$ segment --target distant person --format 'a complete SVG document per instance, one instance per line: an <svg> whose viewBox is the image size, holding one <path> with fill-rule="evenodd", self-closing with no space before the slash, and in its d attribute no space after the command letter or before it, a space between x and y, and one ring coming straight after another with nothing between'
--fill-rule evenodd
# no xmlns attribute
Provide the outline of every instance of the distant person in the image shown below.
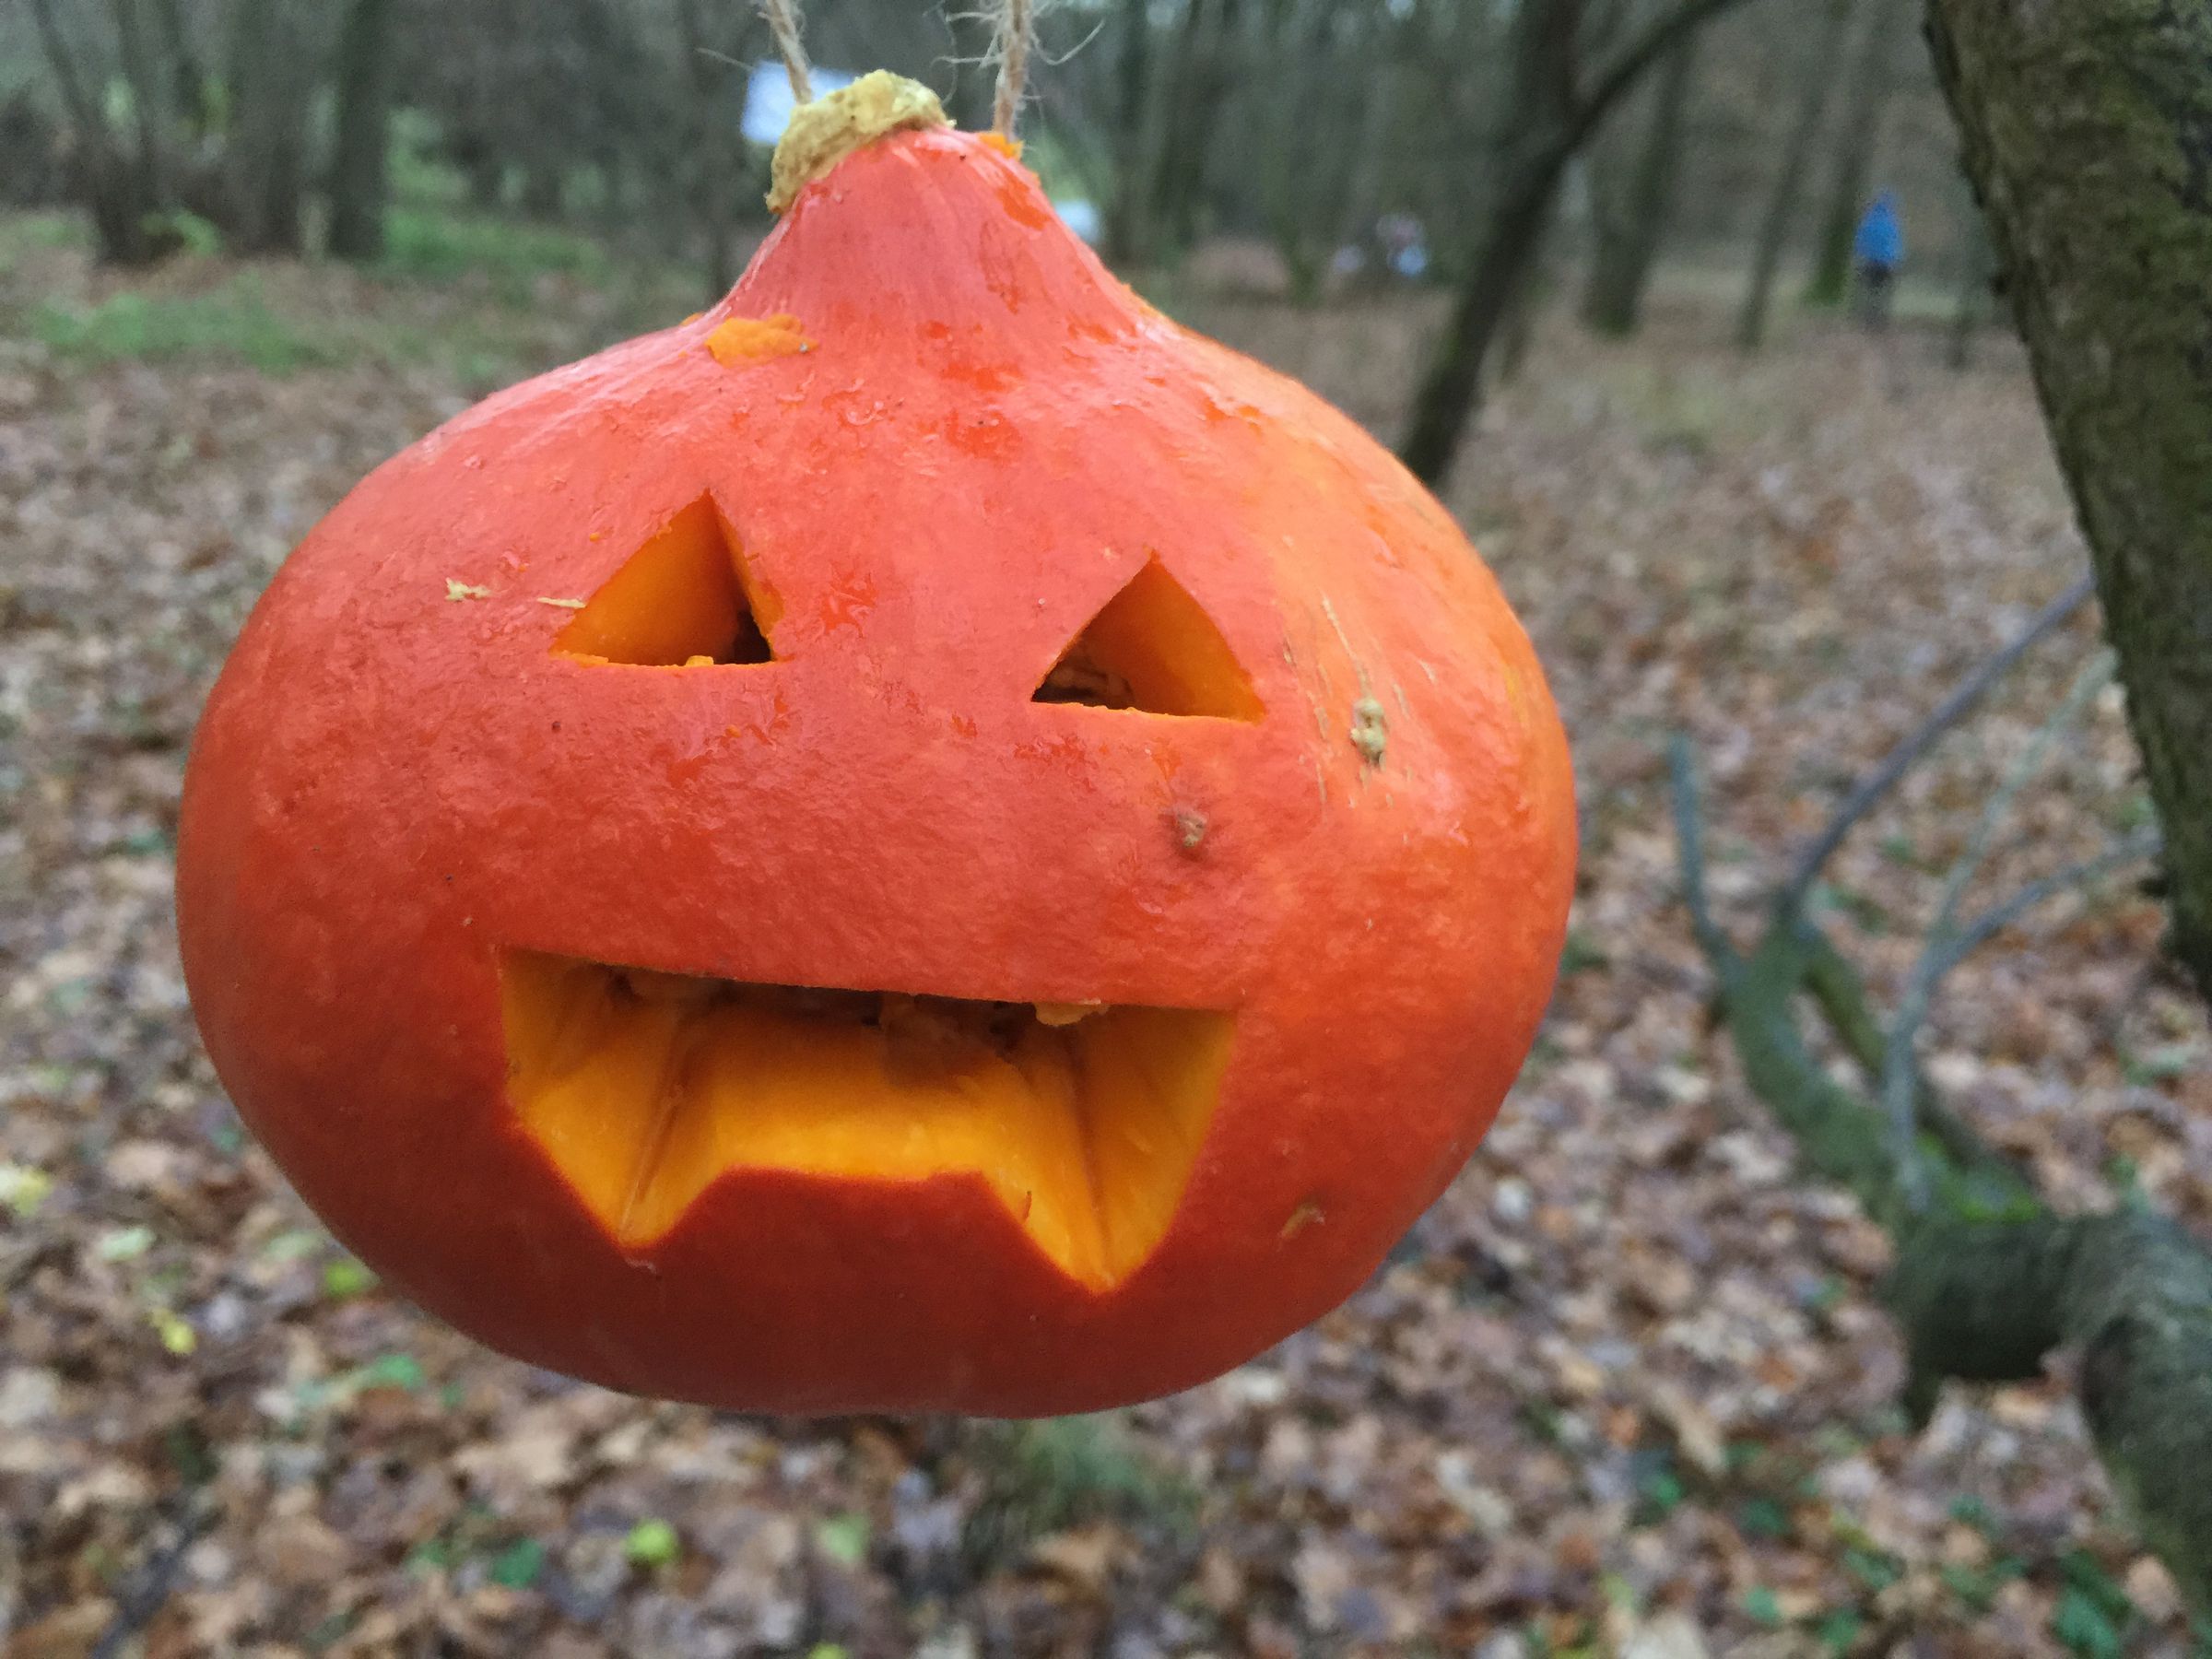
<svg viewBox="0 0 2212 1659"><path fill-rule="evenodd" d="M1888 323L1894 301L1895 289L1907 251L1896 194L1884 190L1866 209L1860 221L1854 238L1853 255L1861 312L1868 325L1879 328Z"/></svg>

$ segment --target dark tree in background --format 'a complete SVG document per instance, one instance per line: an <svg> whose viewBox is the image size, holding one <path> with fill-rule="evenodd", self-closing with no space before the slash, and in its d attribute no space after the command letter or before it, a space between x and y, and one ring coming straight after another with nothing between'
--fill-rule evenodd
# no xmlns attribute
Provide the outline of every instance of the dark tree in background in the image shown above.
<svg viewBox="0 0 2212 1659"><path fill-rule="evenodd" d="M1858 220L1870 196L1884 116L1904 52L1913 44L1919 8L1918 0L1870 0L1842 97L1842 116L1822 214L1814 267L1805 296L1808 305L1841 304L1850 289L1853 249Z"/></svg>
<svg viewBox="0 0 2212 1659"><path fill-rule="evenodd" d="M170 205L151 125L155 112L142 102L135 108L133 127L110 121L103 99L108 76L66 28L54 0L30 0L30 11L52 79L59 95L76 156L76 167L92 222L100 256L105 262L127 266L150 263L176 245L173 233L165 232L159 221L162 210Z"/></svg>
<svg viewBox="0 0 2212 1659"><path fill-rule="evenodd" d="M1754 352L1764 344L1771 318L1773 292L1789 234L1802 198L1805 179L1835 82L1833 66L1847 38L1854 0L1820 0L1815 48L1805 59L1798 89L1796 110L1769 194L1753 251L1752 267L1737 324L1736 338L1739 348Z"/></svg>
<svg viewBox="0 0 2212 1659"><path fill-rule="evenodd" d="M739 157L745 91L742 59L759 32L748 26L756 15L748 9L744 15L747 24L725 39L709 26L704 0L678 0L686 62L693 95L694 149L704 176L698 195L698 210L706 244L705 282L709 302L720 300L734 283L737 275L735 240L737 182L746 172Z"/></svg>
<svg viewBox="0 0 2212 1659"><path fill-rule="evenodd" d="M392 55L393 0L352 0L343 25L335 61L336 107L335 145L329 177L330 216L328 250L338 257L358 261L374 260L383 253L393 67Z"/></svg>
<svg viewBox="0 0 2212 1659"><path fill-rule="evenodd" d="M1147 201L1140 182L1147 171L1152 44L1148 0L1123 0L1118 11L1112 139L1116 177L1106 222L1105 254L1116 265L1133 263L1145 250Z"/></svg>
<svg viewBox="0 0 2212 1659"><path fill-rule="evenodd" d="M1174 250L1185 249L1198 235L1213 131L1234 75L1233 58L1243 0L1188 0L1183 22L1168 71L1161 137L1155 159L1157 171L1150 229L1159 241Z"/></svg>
<svg viewBox="0 0 2212 1659"><path fill-rule="evenodd" d="M1648 123L1626 168L1594 168L1595 243L1583 304L1583 320L1598 332L1618 335L1631 335L1640 324L1644 295L1676 205L1688 111L1699 62L1699 33L1691 32L1671 50L1656 75ZM1607 189L1615 171L1627 173L1625 191Z"/></svg>
<svg viewBox="0 0 2212 1659"><path fill-rule="evenodd" d="M315 62L319 43L312 7L299 0L241 0L231 18L226 83L236 109L224 155L229 209L222 220L233 247L248 253L298 253L303 250L307 157L307 123L315 80L302 66ZM181 65L192 61L180 31L172 61Z"/></svg>
<svg viewBox="0 0 2212 1659"><path fill-rule="evenodd" d="M1485 370L1493 347L1526 277L1567 167L1618 102L1692 30L1740 0L1680 0L1646 24L1594 74L1583 65L1583 0L1524 0L1512 17L1509 58L1512 82L1490 161L1490 203L1474 253L1416 400L1400 457L1416 476L1435 486L1451 471L1461 440L1480 408Z"/></svg>

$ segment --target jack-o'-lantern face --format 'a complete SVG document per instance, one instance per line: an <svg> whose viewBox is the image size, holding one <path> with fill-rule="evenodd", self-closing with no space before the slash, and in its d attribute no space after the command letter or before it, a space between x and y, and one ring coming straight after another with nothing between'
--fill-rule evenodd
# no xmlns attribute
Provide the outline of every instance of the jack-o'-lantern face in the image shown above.
<svg viewBox="0 0 2212 1659"><path fill-rule="evenodd" d="M490 399L383 466L319 527L272 585L210 701L189 774L179 881L187 969L208 1046L247 1120L341 1237L428 1306L508 1351L621 1388L761 1409L1081 1410L1182 1386L1243 1359L1342 1298L1465 1159L1517 1067L1548 990L1571 876L1572 809L1563 742L1526 640L1452 524L1368 439L1298 388L1150 313L1061 229L1029 176L989 145L934 127L879 137L812 184L717 312Z"/></svg>
<svg viewBox="0 0 2212 1659"><path fill-rule="evenodd" d="M990 1000L933 994L925 988L763 984L511 951L500 965L512 1097L520 1119L588 1207L625 1249L647 1250L679 1223L691 1202L725 1172L775 1168L832 1179L912 1183L967 1172L982 1182L1054 1266L1084 1286L1104 1290L1134 1272L1165 1234L1214 1111L1235 1024L1230 1012L1028 999L1015 987ZM620 568L553 640L552 653L572 663L745 674L731 706L749 706L776 674L769 636L780 608L741 559L738 537L710 496L684 510ZM1151 556L1049 667L1031 699L1181 719L1258 721L1263 710L1218 630ZM1040 736L1083 717L1037 716ZM1197 847L1203 830L1192 819L1179 830Z"/></svg>

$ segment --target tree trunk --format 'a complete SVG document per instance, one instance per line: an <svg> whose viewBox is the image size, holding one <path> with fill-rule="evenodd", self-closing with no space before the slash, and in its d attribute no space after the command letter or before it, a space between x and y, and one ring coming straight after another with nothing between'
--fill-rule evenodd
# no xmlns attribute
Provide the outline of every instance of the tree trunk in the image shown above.
<svg viewBox="0 0 2212 1659"><path fill-rule="evenodd" d="M1770 321L1773 287L1802 192L1804 178L1834 82L1833 68L1845 41L1853 6L1853 0L1830 0L1818 48L1809 56L1799 94L1798 111L1785 143L1781 170L1776 176L1757 233L1751 278L1737 324L1737 344L1745 352L1756 351L1764 344Z"/></svg>
<svg viewBox="0 0 2212 1659"><path fill-rule="evenodd" d="M122 149L93 89L105 77L83 72L53 13L53 0L30 0L31 18L51 73L61 94L75 147L73 187L83 194L93 219L97 255L101 263L129 266L149 263L168 251L168 240L157 232L152 219L157 206L144 171Z"/></svg>
<svg viewBox="0 0 2212 1659"><path fill-rule="evenodd" d="M182 9L181 0L158 0L156 10L171 74L173 96L182 122L194 133L205 133L213 124L213 110L203 71Z"/></svg>
<svg viewBox="0 0 2212 1659"><path fill-rule="evenodd" d="M1480 412L1484 364L1515 294L1524 281L1566 168L1604 118L1684 36L1740 0L1681 0L1623 48L1586 92L1577 95L1578 39L1583 0L1524 0L1512 19L1509 45L1513 74L1505 122L1496 134L1495 189L1487 206L1474 256L1419 390L1399 459L1426 484L1439 486L1448 474L1466 429Z"/></svg>
<svg viewBox="0 0 2212 1659"><path fill-rule="evenodd" d="M1674 208L1691 88L1695 78L1700 36L1692 32L1671 52L1661 67L1649 127L1637 159L1625 203L1600 206L1597 245L1583 305L1583 321L1601 333L1625 336L1639 328L1647 285Z"/></svg>
<svg viewBox="0 0 2212 1659"><path fill-rule="evenodd" d="M2206 994L2212 996L2212 307L2206 301L2212 264L2212 6L2161 0L2067 0L2066 5L2024 6L2014 0L1931 0L1929 26L1939 76L1965 133L1967 168L1983 197L2013 308L2027 342L2045 411L2092 551L2100 596L2163 830L2176 950Z"/></svg>
<svg viewBox="0 0 2212 1659"><path fill-rule="evenodd" d="M1195 238L1204 197L1211 135L1230 76L1230 57L1239 18L1240 0L1189 0L1159 157L1151 225L1159 238L1174 250L1185 249Z"/></svg>
<svg viewBox="0 0 2212 1659"><path fill-rule="evenodd" d="M1867 16L1865 31L1853 59L1845 100L1841 133L1822 218L1814 269L1805 294L1807 305L1833 307L1841 304L1850 291L1853 248L1858 221L1868 201L1883 115L1895 82L1900 39L1908 33L1915 0L1877 0Z"/></svg>
<svg viewBox="0 0 2212 1659"><path fill-rule="evenodd" d="M305 50L303 21L292 0L241 0L233 11L229 82L231 103L224 152L223 224L232 244L241 251L258 253L298 253L301 249L306 127L312 80L300 70Z"/></svg>
<svg viewBox="0 0 2212 1659"><path fill-rule="evenodd" d="M329 250L335 256L357 262L373 261L382 255L388 192L387 160L392 68L392 0L354 0L344 22L336 59L337 105L335 148L329 183L330 206Z"/></svg>
<svg viewBox="0 0 2212 1659"><path fill-rule="evenodd" d="M1494 342L1528 279L1559 183L1573 151L1560 141L1571 120L1582 0L1524 0L1513 18L1508 47L1512 76L1504 119L1494 138L1495 194L1477 242L1472 265L1453 308L1400 453L1406 465L1425 482L1441 482L1465 430L1480 413L1484 369Z"/></svg>
<svg viewBox="0 0 2212 1659"><path fill-rule="evenodd" d="M1121 9L1119 53L1115 67L1115 183L1105 233L1105 252L1108 262L1117 266L1132 265L1143 258L1147 243L1145 176L1147 148L1151 33L1148 0L1124 0Z"/></svg>
<svg viewBox="0 0 2212 1659"><path fill-rule="evenodd" d="M1404 137L1405 112L1418 79L1421 53L1438 32L1433 21L1434 0L1415 0L1402 17L1382 16L1374 26L1385 32L1386 43L1371 70L1372 81L1358 102L1360 110L1337 233L1339 244L1371 248L1394 170L1405 160L1398 147ZM1423 133L1418 146L1426 150L1437 143L1435 133Z"/></svg>
<svg viewBox="0 0 2212 1659"><path fill-rule="evenodd" d="M734 189L745 173L737 150L744 108L730 108L728 63L744 60L750 38L740 38L734 51L718 52L708 35L700 0L679 0L684 45L693 98L694 135L692 152L700 171L692 194L706 249L705 276L709 303L719 301L735 282Z"/></svg>
<svg viewBox="0 0 2212 1659"><path fill-rule="evenodd" d="M1337 89L1351 77L1335 44L1336 12L1332 0L1323 0L1301 17L1295 6L1278 7L1273 65L1264 81L1276 94L1276 106L1265 112L1259 182L1266 219L1286 269L1290 298L1295 304L1310 305L1321 297L1356 157L1358 117L1346 109Z"/></svg>

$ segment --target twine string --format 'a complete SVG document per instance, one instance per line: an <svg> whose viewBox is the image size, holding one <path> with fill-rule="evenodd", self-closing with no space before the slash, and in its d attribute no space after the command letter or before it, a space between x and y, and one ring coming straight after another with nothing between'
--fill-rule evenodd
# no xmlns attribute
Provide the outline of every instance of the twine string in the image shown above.
<svg viewBox="0 0 2212 1659"><path fill-rule="evenodd" d="M785 66L795 102L802 105L812 101L814 96L811 68L804 48L802 23L797 0L759 0L759 10L769 26L773 41Z"/></svg>
<svg viewBox="0 0 2212 1659"><path fill-rule="evenodd" d="M1035 0L998 0L996 38L994 52L998 66L994 114L994 132L1011 139L1025 90L1030 55L1035 42Z"/></svg>

